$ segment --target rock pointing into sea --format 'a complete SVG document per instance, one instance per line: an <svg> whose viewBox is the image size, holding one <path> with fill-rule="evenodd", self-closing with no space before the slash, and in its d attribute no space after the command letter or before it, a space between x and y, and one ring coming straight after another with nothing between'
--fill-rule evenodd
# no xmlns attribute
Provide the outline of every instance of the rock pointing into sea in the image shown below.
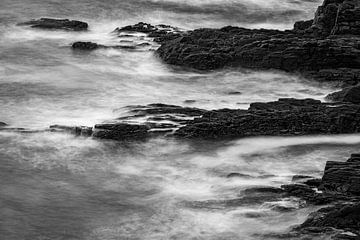
<svg viewBox="0 0 360 240"><path fill-rule="evenodd" d="M18 24L19 25L27 25L33 28L48 29L60 30L77 31L84 31L88 29L88 24L85 22L75 20L63 19L44 18L40 18L40 19L33 20Z"/></svg>

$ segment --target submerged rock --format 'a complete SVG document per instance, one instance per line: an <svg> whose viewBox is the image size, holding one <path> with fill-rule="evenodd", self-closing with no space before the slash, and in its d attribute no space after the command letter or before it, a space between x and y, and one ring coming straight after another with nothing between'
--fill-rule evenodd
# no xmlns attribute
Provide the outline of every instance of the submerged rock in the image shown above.
<svg viewBox="0 0 360 240"><path fill-rule="evenodd" d="M18 24L19 25L28 25L32 27L32 28L51 29L69 30L74 31L83 31L88 29L88 24L85 22L75 20L63 19L42 18L39 19L30 21Z"/></svg>
<svg viewBox="0 0 360 240"><path fill-rule="evenodd" d="M84 136L88 137L92 135L93 132L92 127L80 126L71 126L57 125L53 125L49 127L50 129L50 131L57 132L67 132L73 134L77 136Z"/></svg>

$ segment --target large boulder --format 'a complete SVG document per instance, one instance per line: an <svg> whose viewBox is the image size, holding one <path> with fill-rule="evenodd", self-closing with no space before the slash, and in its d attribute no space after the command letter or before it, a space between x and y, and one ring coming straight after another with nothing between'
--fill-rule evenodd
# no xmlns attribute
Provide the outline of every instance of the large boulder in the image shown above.
<svg viewBox="0 0 360 240"><path fill-rule="evenodd" d="M32 28L51 29L69 30L74 31L83 31L88 29L88 24L85 22L75 20L63 19L42 18L40 18L40 19L28 21L28 22L21 23L18 25L28 25L32 27Z"/></svg>

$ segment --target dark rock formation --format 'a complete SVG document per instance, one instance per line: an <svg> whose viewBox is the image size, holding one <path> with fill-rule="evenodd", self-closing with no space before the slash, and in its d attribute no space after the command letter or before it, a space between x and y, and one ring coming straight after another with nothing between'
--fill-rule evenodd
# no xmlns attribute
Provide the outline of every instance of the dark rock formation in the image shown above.
<svg viewBox="0 0 360 240"><path fill-rule="evenodd" d="M319 7L315 15L314 21L311 27L306 31L314 32L321 35L327 35L331 34L335 35L350 34L360 34L360 23L359 25L360 17L360 6L359 1L355 0L325 0L322 6Z"/></svg>
<svg viewBox="0 0 360 240"><path fill-rule="evenodd" d="M317 188L321 185L322 181L321 179L311 179L307 180L303 183L311 187L313 187Z"/></svg>
<svg viewBox="0 0 360 240"><path fill-rule="evenodd" d="M326 0L316 13L314 20L303 21L295 24L294 30L290 31L264 30L253 30L235 27L226 27L219 29L197 29L171 41L165 41L157 51L158 55L168 64L184 66L201 70L209 70L237 66L261 69L278 69L291 72L301 72L306 76L314 78L320 81L337 81L345 85L352 85L360 82L360 49L359 44L360 14L358 14L360 10L359 2L354 0L330 1Z"/></svg>
<svg viewBox="0 0 360 240"><path fill-rule="evenodd" d="M75 20L63 19L62 19L40 18L40 19L28 21L28 22L21 23L18 25L28 25L32 27L32 28L51 29L69 30L74 31L83 31L88 29L88 24L85 22L77 21Z"/></svg>
<svg viewBox="0 0 360 240"><path fill-rule="evenodd" d="M356 203L340 204L321 209L310 216L298 229L303 230L303 229L316 228L320 231L327 231L327 228L333 228L344 231L349 231L352 238L345 238L348 239L360 239L360 203L358 202ZM339 239L338 237L334 239Z"/></svg>
<svg viewBox="0 0 360 240"><path fill-rule="evenodd" d="M334 105L326 104L316 100L308 99L303 100L291 99L280 99L279 101L266 103L253 103L248 110L236 110L224 109L205 112L202 117L196 118L192 121L188 122L186 126L180 128L175 134L177 137L194 138L214 138L241 137L267 135L273 136L290 135L321 134L355 133L360 131L360 112L359 114L360 106L352 104L342 105L344 104Z"/></svg>
<svg viewBox="0 0 360 240"><path fill-rule="evenodd" d="M327 162L324 175L322 179L322 183L319 188L319 189L327 191L332 191L343 194L360 196L360 154L353 154L349 160L345 162Z"/></svg>
<svg viewBox="0 0 360 240"><path fill-rule="evenodd" d="M118 123L114 124L101 124L95 125L93 136L93 137L103 139L121 140L125 140L132 139L130 140L139 139L145 139L148 135L148 133L149 127L145 125L138 125L122 123Z"/></svg>
<svg viewBox="0 0 360 240"><path fill-rule="evenodd" d="M251 103L249 110L233 109L207 110L195 108L161 104L152 104L145 106L130 106L126 116L118 118L111 123L105 124L100 124L95 126L94 137L105 138L117 140L128 139L132 137L136 138L157 135L173 136L179 138L208 139L226 139L257 136L284 136L299 135L322 134L337 134L356 133L360 132L360 105L349 103L323 103L319 100L307 99L279 99L278 101L265 103ZM316 184L316 180L315 182L309 184Z"/></svg>
<svg viewBox="0 0 360 240"><path fill-rule="evenodd" d="M126 26L121 28L117 28L113 31L116 33L128 33L135 32L144 33L148 35L148 37L154 38L154 41L157 42L162 43L160 42L168 41L181 37L184 32L178 28L173 27L168 25L162 25L164 24L154 26L150 24L141 22L138 23L133 25Z"/></svg>
<svg viewBox="0 0 360 240"><path fill-rule="evenodd" d="M360 103L360 85L359 85L352 87L348 87L338 92L333 93L329 94L326 98L329 100L340 102L349 102L353 103L358 104Z"/></svg>
<svg viewBox="0 0 360 240"><path fill-rule="evenodd" d="M0 122L0 127L4 127L8 125L7 124L3 122Z"/></svg>
<svg viewBox="0 0 360 240"><path fill-rule="evenodd" d="M96 43L90 42L76 42L72 44L72 48L74 49L83 50L93 50L103 47L103 46Z"/></svg>

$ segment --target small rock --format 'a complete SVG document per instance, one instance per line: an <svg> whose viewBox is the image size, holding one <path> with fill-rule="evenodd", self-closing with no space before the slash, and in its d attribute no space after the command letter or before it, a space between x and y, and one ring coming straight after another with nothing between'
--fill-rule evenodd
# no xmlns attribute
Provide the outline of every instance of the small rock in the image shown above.
<svg viewBox="0 0 360 240"><path fill-rule="evenodd" d="M292 177L292 181L294 182L299 181L304 181L305 179L309 179L314 177L302 175L295 175Z"/></svg>
<svg viewBox="0 0 360 240"><path fill-rule="evenodd" d="M86 42L76 42L72 44L72 48L74 49L83 50L93 50L97 49L101 47L101 45L96 44L98 43Z"/></svg>

